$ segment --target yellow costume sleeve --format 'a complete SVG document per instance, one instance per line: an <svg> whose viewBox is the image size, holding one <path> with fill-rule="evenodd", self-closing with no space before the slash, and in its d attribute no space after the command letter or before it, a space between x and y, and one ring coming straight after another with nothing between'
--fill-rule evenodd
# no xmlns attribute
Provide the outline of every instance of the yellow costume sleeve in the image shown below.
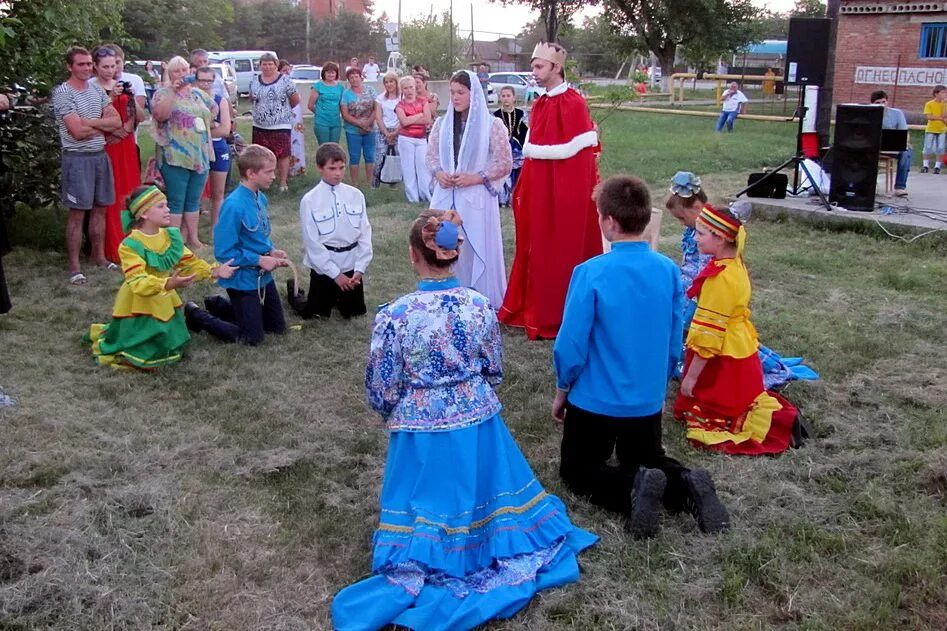
<svg viewBox="0 0 947 631"><path fill-rule="evenodd" d="M145 261L131 248L122 243L118 250L122 269L125 279L125 285L133 294L144 297L154 296L165 292L166 277L157 276L149 272Z"/></svg>
<svg viewBox="0 0 947 631"><path fill-rule="evenodd" d="M181 259L175 267L175 271L180 275L185 276L195 274L195 280L207 280L212 278L212 271L216 265L212 265L197 257L185 246L183 252Z"/></svg>
<svg viewBox="0 0 947 631"><path fill-rule="evenodd" d="M758 349L758 340L756 332L749 318L750 314L748 307L751 291L749 278L743 265L736 261L731 261L723 272L706 279L698 297L698 304L687 335L687 347L707 359L720 355L738 358L744 358L756 353Z"/></svg>

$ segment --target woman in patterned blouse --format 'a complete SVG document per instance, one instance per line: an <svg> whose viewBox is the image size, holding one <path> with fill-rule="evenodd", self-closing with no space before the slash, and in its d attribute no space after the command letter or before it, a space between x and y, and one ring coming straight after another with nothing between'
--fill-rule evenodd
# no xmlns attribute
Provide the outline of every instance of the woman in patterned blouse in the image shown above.
<svg viewBox="0 0 947 631"><path fill-rule="evenodd" d="M413 223L409 238L411 263L420 279L416 290L383 307L376 317L366 378L369 403L384 419L391 436L382 488L380 522L373 539L373 575L340 591L332 603L333 626L338 630L379 629L389 624L434 631L473 628L491 619L510 617L527 604L536 591L578 580L577 554L597 541L596 536L573 526L560 499L544 491L500 417L501 405L493 389L502 379L502 344L496 315L484 296L459 284L451 272L462 243L456 211L428 210Z"/></svg>

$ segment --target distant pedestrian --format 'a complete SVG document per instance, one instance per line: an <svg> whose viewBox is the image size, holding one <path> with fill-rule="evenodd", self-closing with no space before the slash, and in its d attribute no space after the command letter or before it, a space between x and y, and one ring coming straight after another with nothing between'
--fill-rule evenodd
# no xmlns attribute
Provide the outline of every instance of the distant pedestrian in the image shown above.
<svg viewBox="0 0 947 631"><path fill-rule="evenodd" d="M720 133L726 124L727 131L732 133L734 122L739 115L745 113L745 105L749 100L740 89L737 82L732 82L722 96L723 103L721 113L716 125L715 131Z"/></svg>
<svg viewBox="0 0 947 631"><path fill-rule="evenodd" d="M476 75L481 85L483 94L485 98L487 97L490 78L489 73L489 68L486 63L480 63Z"/></svg>
<svg viewBox="0 0 947 631"><path fill-rule="evenodd" d="M374 84L378 82L380 70L378 64L376 63L374 55L369 55L368 60L362 69L364 80L366 82Z"/></svg>
<svg viewBox="0 0 947 631"><path fill-rule="evenodd" d="M944 85L938 85L933 88L933 99L925 103L923 112L927 120L922 158L923 160L921 173L928 173L932 156L935 161L933 173L939 174L943 165L941 160L945 150L947 133L947 89Z"/></svg>

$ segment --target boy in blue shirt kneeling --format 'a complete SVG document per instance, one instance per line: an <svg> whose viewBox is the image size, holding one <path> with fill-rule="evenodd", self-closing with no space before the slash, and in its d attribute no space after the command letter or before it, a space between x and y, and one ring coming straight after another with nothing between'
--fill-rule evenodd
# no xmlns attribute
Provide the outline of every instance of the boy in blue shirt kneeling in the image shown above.
<svg viewBox="0 0 947 631"><path fill-rule="evenodd" d="M602 233L612 244L611 251L580 264L574 270L567 295L562 324L553 348L557 390L552 409L554 420L565 425L561 447L560 476L573 492L588 497L592 503L627 517L626 528L636 537L652 537L659 529L659 503L672 512L690 510L702 531L716 533L729 527L729 515L717 497L713 482L707 470L690 470L666 454L662 444L662 414L668 382L681 358L683 292L679 269L671 259L652 250L643 233L651 217L651 202L647 185L637 177L614 176L601 183L595 193ZM615 451L619 466L607 464Z"/></svg>
<svg viewBox="0 0 947 631"><path fill-rule="evenodd" d="M264 333L281 334L286 331L286 325L280 298L271 273L274 269L288 265L287 252L275 248L270 238L271 230L267 199L263 191L269 188L276 176L276 158L272 151L262 146L251 144L244 149L237 161L242 183L224 200L214 232L214 256L220 262L226 262L239 268L233 277L217 283L226 289L228 297L214 296L205 298L206 311L217 318L218 322L211 320L192 303L186 305L185 313L189 328L196 331L205 330L225 342L240 342L254 346L263 343Z"/></svg>

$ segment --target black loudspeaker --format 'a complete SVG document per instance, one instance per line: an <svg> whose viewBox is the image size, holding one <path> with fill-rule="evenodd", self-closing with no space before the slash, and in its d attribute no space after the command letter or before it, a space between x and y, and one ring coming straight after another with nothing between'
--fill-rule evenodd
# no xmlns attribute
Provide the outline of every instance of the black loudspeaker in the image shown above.
<svg viewBox="0 0 947 631"><path fill-rule="evenodd" d="M836 119L829 201L851 210L870 212L874 210L875 192L877 183L882 123L884 108L880 106L840 104L836 109Z"/></svg>
<svg viewBox="0 0 947 631"><path fill-rule="evenodd" d="M766 181L758 184L755 183L765 177L768 173L751 173L748 177L747 184L750 188L747 189L746 193L748 197L779 199L785 199L788 185L788 176L782 173L778 173L769 177Z"/></svg>
<svg viewBox="0 0 947 631"><path fill-rule="evenodd" d="M823 86L825 82L827 55L831 22L830 18L790 18L784 80L787 85L808 85Z"/></svg>

